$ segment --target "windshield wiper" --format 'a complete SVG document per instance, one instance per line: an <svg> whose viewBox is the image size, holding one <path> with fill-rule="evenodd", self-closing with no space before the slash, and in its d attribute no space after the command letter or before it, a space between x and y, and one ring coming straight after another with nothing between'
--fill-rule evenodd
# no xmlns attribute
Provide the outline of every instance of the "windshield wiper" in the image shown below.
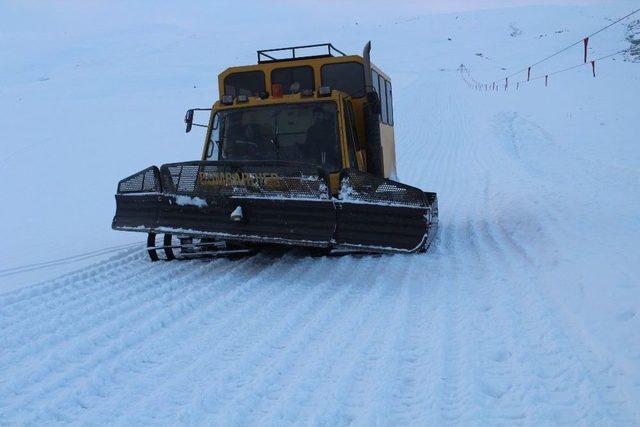
<svg viewBox="0 0 640 427"><path fill-rule="evenodd" d="M274 145L276 153L276 160L280 160L279 156L280 154L279 135L279 130L277 121L277 117L275 123L274 135L272 139L270 140Z"/></svg>

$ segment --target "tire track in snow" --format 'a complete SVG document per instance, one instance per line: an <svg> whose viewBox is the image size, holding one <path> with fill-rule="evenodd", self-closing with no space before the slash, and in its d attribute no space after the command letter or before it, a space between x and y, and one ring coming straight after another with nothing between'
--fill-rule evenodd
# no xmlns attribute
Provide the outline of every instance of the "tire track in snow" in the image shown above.
<svg viewBox="0 0 640 427"><path fill-rule="evenodd" d="M324 271L320 266L309 263L304 263L305 271L294 268L288 276L281 277L273 283L267 285L270 292L274 292L279 295L267 305L259 297L249 299L259 305L263 305L258 313L252 314L252 318L242 334L231 334L215 339L215 344L209 348L205 347L193 352L194 356L190 362L184 365L184 370L175 375L170 381L161 385L155 393L174 395L174 392L179 392L185 382L190 384L199 391L199 395L203 398L208 398L206 383L216 384L216 391L225 384L225 379L233 378L233 374L230 370L236 357L243 354L252 355L260 351L261 346L271 345L266 338L279 330L272 322L280 323L290 321L283 312L292 304L296 304L292 312L299 317L306 313L302 308L309 310L314 305L303 306L298 299L290 298L283 302L282 300L304 291L313 291L308 296L310 300L315 300L314 294L318 293L319 289L310 288L306 286L299 287L295 279L302 275L320 276ZM163 413L170 414L179 408L194 403L187 400L175 404L175 408L168 405L163 408L155 408L154 414L161 418ZM224 372L225 378L217 379L216 361L226 367ZM135 414L125 413L119 418L127 422L135 422ZM139 404L144 406L152 404L154 400L152 395ZM236 321L242 320L241 316L234 316ZM218 328L222 333L226 328ZM194 340L194 344L198 344L199 340ZM315 271L307 271L313 267ZM292 287L296 292L292 294ZM183 412L188 416L188 411Z"/></svg>
<svg viewBox="0 0 640 427"><path fill-rule="evenodd" d="M435 369L431 361L429 376L425 377L424 367L418 377L424 378L419 384L428 384L428 390L439 390L433 394L447 397L439 403L426 401L424 405L430 405L429 411L425 411L416 419L429 420L436 423L458 420L464 415L465 386L459 383L464 380L466 368L454 362L461 359L462 350L461 345L464 340L459 339L463 329L461 325L465 321L460 311L458 294L460 285L458 278L463 267L457 258L458 244L468 250L469 255L476 256L476 252L464 237L464 232L459 232L458 223L462 222L463 212L462 201L469 196L465 191L465 186L469 180L469 168L462 169L460 173L454 172L464 163L470 152L468 146L462 151L463 142L468 140L468 130L462 125L440 133L441 139L432 144L441 148L441 158L445 159L436 162L442 169L438 173L446 177L437 191L447 195L440 200L449 200L449 215L441 222L443 228L441 244L444 248L442 259L444 266L443 273L446 283L442 285L443 293L435 318L437 335L428 338L437 340L441 346L435 354L442 363ZM445 115L462 117L457 110L446 109ZM447 94L448 107L452 106L450 98L455 95ZM440 372L436 377L430 371ZM438 413L434 417L434 408ZM452 364L456 369L451 369Z"/></svg>
<svg viewBox="0 0 640 427"><path fill-rule="evenodd" d="M468 129L464 123L441 133L440 140L433 144L446 153L446 161L437 162L442 166L441 174L447 177L439 191L446 194L449 201L449 214L444 222L447 226L443 230L441 243L444 248L444 253L441 260L443 265L442 275L446 282L441 285L443 294L440 299L435 318L437 322L433 330L438 332L424 341L426 349L422 351L429 352L434 339L441 345L434 353L427 372L422 368L418 373L418 378L424 378L418 384L428 384L427 393L446 397L438 403L432 400L424 402L421 406L430 408L422 412L416 412L414 419L429 420L434 423L458 420L464 416L464 402L467 398L465 391L469 388L463 384L467 368L464 364L464 345L469 338L460 338L464 333L466 320L461 313L459 305L460 277L468 260L460 261L457 255L461 247L465 247L465 253L474 258L478 256L477 248L467 239L468 227L464 226L464 231L460 230L460 225L464 224L464 201L470 198L466 187L471 180L468 166L459 171L460 166L466 164L473 148L470 144ZM456 109L453 100L456 94L447 94L448 103L444 115L463 118L461 112ZM434 366L435 360L440 360L442 364ZM436 392L432 390L442 390L445 394ZM411 415L404 418L411 419Z"/></svg>
<svg viewBox="0 0 640 427"><path fill-rule="evenodd" d="M293 343L293 348L305 348L302 354L288 353L271 368L266 376L261 376L256 390L266 390L258 403L252 397L243 394L231 396L227 412L233 407L233 413L214 414L217 417L228 416L237 422L244 418L259 420L266 423L280 422L297 418L297 413L302 407L314 405L313 392L329 376L332 369L340 363L340 352L330 352L335 348L344 348L348 341L358 343L351 338L353 334L359 334L367 315L371 313L373 302L379 303L383 296L383 287L375 287L376 273L381 267L383 263L375 262L369 269L364 266L348 279L350 290L345 299L340 302L339 310L333 310L333 316L327 316L324 322L311 324L300 332L298 344ZM366 277L373 277L373 282L367 283ZM379 257L376 261L383 259L393 257Z"/></svg>
<svg viewBox="0 0 640 427"><path fill-rule="evenodd" d="M457 299L452 289L458 286L457 280L461 265L453 258L456 254L454 243L458 238L457 224L461 216L461 202L466 196L464 189L467 180L468 170L463 168L462 174L456 173L469 151L462 151L462 142L466 136L465 131L462 127L453 127L445 131L439 120L435 120L428 129L418 130L418 133L428 134L433 129L438 129L431 146L439 148L439 153L433 155L435 174L441 182L437 187L441 203L447 207L448 216L441 218L442 233L440 243L444 251L441 260L445 267L441 270L446 281L442 286L444 292L434 315L436 326L432 329L439 334L428 338L439 339L440 346L434 355L441 359L441 365L434 367L434 360L430 364L427 373L422 369L418 378L423 378L418 385L428 385L427 390L444 390L450 397L440 403L426 401L424 405L430 405L430 411L426 411L419 419L440 423L446 419L455 420L461 416L460 389L459 381L462 376L456 369L450 372L451 359L457 360L459 353L458 339L459 325L462 320L457 305ZM461 117L458 112L449 108L453 106L451 100L452 94L441 94L447 101L444 115ZM435 392L434 394L442 396L442 393ZM438 415L434 417L434 408ZM399 412L401 417L405 410Z"/></svg>
<svg viewBox="0 0 640 427"><path fill-rule="evenodd" d="M165 355L161 352L153 352L150 348L150 342L162 341L168 330L174 332L174 339L168 342L164 342L162 349L175 345L185 338L183 325L195 316L200 313L199 309L204 310L212 306L216 308L213 312L219 313L226 304L251 292L257 297L263 293L261 289L253 289L258 282L255 278L251 279L252 269L243 271L239 263L236 268L221 275L212 282L197 282L198 277L207 275L202 270L207 267L207 263L197 263L199 269L190 277L178 279L181 283L194 282L195 288L189 285L183 289L186 301L182 301L171 298L171 306L158 313L158 317L149 321L145 321L149 326L142 325L152 332L142 336L132 333L129 344L120 348L116 348L115 352L107 353L112 358L123 358L126 362L129 356L136 355L136 350L142 347L146 350L144 357L136 367L143 371L158 363L153 358L161 358ZM65 399L71 403L78 401L84 402L96 397L91 393L86 396L79 396L73 387L69 386L69 393L63 394L59 400ZM238 282L225 280L240 270L241 276L245 276L246 281L239 286L233 286ZM220 290L210 286L221 282L225 287L222 301L218 301L219 294L211 291ZM86 410L90 408L88 402L73 406L77 409ZM124 373L128 376L135 375L137 369L133 368ZM94 365L89 364L90 371L95 371ZM277 263L271 263L266 270L272 268ZM97 377L95 381L100 382L101 378ZM144 394L144 389L139 391ZM81 377L75 380L83 380ZM103 389L109 390L109 386ZM194 293L189 292L194 289ZM169 299L161 295L164 299ZM102 398L107 396L98 396Z"/></svg>
<svg viewBox="0 0 640 427"><path fill-rule="evenodd" d="M55 346L48 350L54 358L35 372L30 372L30 376L21 378L15 383L6 386L18 395L28 393L25 397L26 401L14 398L12 408L16 408L55 392L59 393L65 384L84 379L86 372L113 358L119 353L143 342L144 338L163 328L162 321L171 317L171 311L160 299L175 284L169 279L176 274L179 278L179 283L187 283L190 278L194 277L204 269L211 269L206 263L192 263L191 267L201 267L182 275L184 269L189 269L191 263L179 263L164 270L163 274L157 275L141 284L147 290L136 295L138 299L128 300L122 304L115 304L113 312L94 320L89 314L86 319L87 329L79 328L73 331L77 334L70 336L71 342L63 339L58 346L59 354L55 352ZM228 273L241 264L229 264ZM115 350L106 344L110 342L115 343ZM99 329L94 335L87 332L94 329ZM29 388L37 387L35 391L29 393ZM174 307L181 302L173 300ZM33 357L41 357L39 353L35 353ZM131 325L136 325L137 329L131 329ZM145 323L135 324L141 320ZM63 365L58 364L62 361Z"/></svg>
<svg viewBox="0 0 640 427"><path fill-rule="evenodd" d="M416 305L412 298L412 289L416 283L406 280L402 282L401 292L402 304L395 304L393 314L395 326L391 331L391 327L381 339L377 349L377 358L381 361L374 366L381 373L370 377L362 384L364 393L361 398L361 404L366 408L365 403L369 401L375 401L379 402L378 408L369 407L361 415L365 423L400 424L408 409L405 405L400 406L396 404L401 394L399 390L403 390L407 385L407 379L399 380L405 370L413 369L418 360L417 355L407 354L406 348L411 346L411 342L406 340L406 336L410 321L417 321L421 323L428 322L432 312L427 312L428 317L419 319L413 318L411 307ZM409 264L404 277L409 277ZM421 286L429 286L427 282ZM412 263L416 260L406 260ZM398 305L403 308L397 310Z"/></svg>
<svg viewBox="0 0 640 427"><path fill-rule="evenodd" d="M395 358L395 348L389 349L391 341L397 344L398 332L402 328L403 314L408 304L408 285L403 279L407 276L408 270L415 262L415 256L391 258L385 271L395 279L393 284L385 283L383 292L385 300L383 309L376 312L376 318L366 322L358 332L359 340L351 339L340 355L340 364L331 372L331 376L315 391L315 395L332 397L305 406L300 415L302 419L309 419L311 423L328 424L352 420L357 416L353 413L358 408L361 417L367 418L365 402L374 401L370 395L380 388L388 386L388 370L395 368L395 363L390 365L388 358ZM358 342L357 346L351 343Z"/></svg>
<svg viewBox="0 0 640 427"><path fill-rule="evenodd" d="M500 260L500 259L504 260L505 255L507 257L515 255L518 257L517 262L521 264L520 268L526 271L532 267L532 264L524 249L520 248L515 248L518 250L514 250L514 246L518 245L504 229L499 227L497 231L488 235L500 242L500 244L507 248L497 255L496 259ZM524 300L514 304L516 307L523 306L527 304L526 300ZM497 390L488 389L490 394L494 392L498 395L501 393ZM511 277L517 277L517 274L512 274ZM516 418L521 414L515 413Z"/></svg>
<svg viewBox="0 0 640 427"><path fill-rule="evenodd" d="M440 366L439 407L441 420L446 423L458 423L468 420L473 409L471 403L474 383L468 383L472 375L470 348L474 348L474 338L469 333L470 327L468 318L470 295L474 290L468 286L478 283L473 276L480 255L470 232L468 215L474 215L473 208L468 208L475 196L465 191L464 185L470 181L469 171L474 169L467 164L470 160L470 150L460 151L460 143L456 148L452 164L465 165L464 169L457 177L457 181L453 181L449 190L453 198L450 233L448 239L444 241L445 247L445 269L448 273L442 301L444 314L439 342L442 347ZM457 141L465 141L467 136L464 128L461 126L456 137ZM465 253L464 260L460 255Z"/></svg>
<svg viewBox="0 0 640 427"><path fill-rule="evenodd" d="M131 407L138 407L144 404L143 400L152 400L155 395L165 389L167 385L177 379L184 379L183 371L190 370L195 360L204 358L209 350L207 345L214 342L218 345L228 340L231 332L237 324L242 324L243 319L249 319L246 329L247 333L275 306L282 302L282 295L273 295L273 287L259 283L259 278L247 276L245 284L251 286L239 296L229 300L225 303L214 300L200 311L194 320L188 336L180 337L180 329L174 328L177 340L181 338L181 345L190 349L188 353L181 354L179 359L163 359L145 372L145 378L135 384L135 389L129 390L128 395L138 396ZM278 268L289 270L283 278L287 278L292 274L299 274L302 265L291 263L284 265L282 260L278 260L270 265L269 270L274 270ZM175 341L165 338L156 343L146 344L147 350L153 354L158 353ZM109 411L110 416L125 417L127 412L122 413L116 400L110 404L115 408ZM156 417L165 408L155 408L151 412ZM173 378L164 378L167 371L171 372ZM143 393L148 388L154 388L154 393ZM251 273L247 272L241 272L241 280L243 275Z"/></svg>
<svg viewBox="0 0 640 427"><path fill-rule="evenodd" d="M509 138L515 143L522 146L522 154L514 164L513 170L519 167L521 172L531 176L541 194L551 201L538 214L546 225L547 233L547 241L552 241L554 246L565 246L565 251L553 250L549 261L558 263L565 260L567 252L566 242L571 242L570 253L579 258L581 253L574 250L577 246L582 252L594 245L593 239L603 235L605 240L620 235L620 226L618 222L607 221L599 216L583 215L574 218L579 224L561 220L567 216L562 213L577 208L567 205L568 201L558 196L557 183L567 179L565 165L579 163L584 167L574 168L575 172L571 178L573 193L569 199L573 203L584 204L583 209L597 211L600 206L592 196L595 188L625 186L635 178L635 171L620 168L616 165L606 165L596 160L587 158L578 152L571 151L557 142L538 125L517 115L511 118ZM616 372L619 380L615 382L610 374L608 377L598 376L604 383L600 385L604 390L614 390L621 378L634 376L629 373L623 356L600 344L585 332L585 327L575 320L563 301L555 301L550 297L548 289L536 289L540 298L558 309L553 312L554 318L572 330L572 334L565 334L570 338L574 339L576 348L584 348L584 352L578 354L592 370ZM615 260L619 264L624 264L625 253L618 253ZM585 234L580 231L585 229L599 229L597 235ZM635 396L628 394L622 399L633 401ZM537 149L533 149L532 144L536 144ZM541 255L547 255L545 249ZM634 414L637 420L638 411ZM522 136L530 138L526 141Z"/></svg>
<svg viewBox="0 0 640 427"><path fill-rule="evenodd" d="M502 240L504 244L510 244L512 249L518 244L502 229L501 235L497 238ZM467 237L471 236L476 234L475 227L471 226L469 221L467 228ZM519 252L521 257L526 261L530 262L524 250L520 248ZM478 249L471 251L466 250L462 251L458 250L452 252L469 253L479 253ZM516 410L515 415L517 417L521 416L521 411ZM489 393L495 392L495 390L487 389ZM454 188L454 186L450 184L449 188L450 190ZM451 208L458 211L461 207ZM478 200L479 203L485 202L487 201ZM462 233L461 236L465 236ZM477 239L477 236L474 238Z"/></svg>
<svg viewBox="0 0 640 427"><path fill-rule="evenodd" d="M106 284L123 287L122 295L105 295L106 299L98 298L88 293L76 302L77 312L69 312L67 307L52 303L51 308L45 309L34 319L27 319L16 325L17 331L13 333L16 338L11 344L15 346L7 355L0 360L0 368L14 365L30 355L37 358L37 353L44 348L54 349L63 343L68 347L68 340L90 331L94 328L102 325L96 324L96 319L113 320L127 308L132 310L139 309L132 302L121 307L118 303L139 295L154 292L155 288L154 283L158 277L151 274L150 270L144 269L145 279L138 281L132 292L129 288L130 284L119 282L116 276Z"/></svg>
<svg viewBox="0 0 640 427"><path fill-rule="evenodd" d="M482 155L486 150L484 146L479 151L477 141L469 131L469 123L459 126L463 130L459 137L461 141L465 141L465 157L459 161L465 171L473 171L472 175L467 172L464 181L477 183L460 196L461 203L455 210L460 212L458 219L462 230L457 236L456 244L458 248L452 255L454 262L461 254L465 254L464 261L456 269L462 272L459 289L463 292L458 294L453 300L467 303L460 308L464 314L462 330L464 344L459 346L463 351L462 359L469 365L465 374L469 383L464 386L470 392L469 403L463 406L467 409L462 418L467 422L480 418L483 410L488 401L501 399L509 389L509 384L504 380L512 375L510 371L507 377L499 371L490 379L480 373L487 373L487 363L481 356L483 348L491 352L491 347L487 348L494 325L481 325L492 309L488 302L491 298L495 298L495 286L504 277L500 268L495 268L497 254L492 254L485 245L481 224L485 222L484 217L493 218L487 211L485 195L480 189L489 175L485 172L496 165L483 166ZM522 410L516 405L509 416L501 418L503 422L512 422L522 416Z"/></svg>
<svg viewBox="0 0 640 427"><path fill-rule="evenodd" d="M128 248L132 248L133 246L142 247L141 243L130 243L128 244L120 245L98 249L75 255L43 262L36 263L8 268L0 270L0 278L34 271L62 265L72 264L72 263L101 256L115 252L122 252Z"/></svg>
<svg viewBox="0 0 640 427"><path fill-rule="evenodd" d="M509 286L504 289L505 297L510 301L508 305L512 307L523 307L530 308L530 301L534 301L537 305L546 310L546 315L553 320L544 325L550 332L560 336L566 335L555 326L561 324L559 319L550 309L551 305L549 301L545 304L541 304L540 301L545 301L545 297L540 292L539 286L535 288L538 295L518 296L516 300L513 291L520 286L524 286L529 290L533 289L535 269L536 265L528 254L529 250L515 239L511 235L498 221L497 226L485 227L484 235L489 239L493 240L493 248L502 247L493 258L502 263L508 277L523 277L522 283L518 283L514 286ZM590 353L578 350L579 346L568 346L563 350L570 358L574 353L578 358L582 354ZM585 406L605 408L609 405L605 402L597 400ZM583 365L582 375L592 381L596 378L589 373L590 369ZM486 206L492 211L493 207L487 191L485 191ZM593 391L607 389L606 385L593 386ZM513 332L513 337L522 338L522 331ZM535 320L541 316L535 312L529 316ZM504 279L496 284L504 287L507 283ZM552 344L560 346L567 343L561 341ZM593 419L594 413L589 413L587 419ZM495 209L489 217L497 217ZM511 320L508 324L515 325L519 322ZM529 402L528 407L535 406L536 402ZM549 219L553 219L548 212L544 212ZM516 342L512 342L514 348L517 348ZM505 263L508 258L512 260ZM534 346L537 350L540 346ZM515 171L518 168L511 168ZM548 343L543 345L550 346Z"/></svg>
<svg viewBox="0 0 640 427"><path fill-rule="evenodd" d="M59 291L53 292L46 292L42 295L38 295L33 302L23 301L10 304L7 316L1 324L0 330L7 332L13 327L18 327L25 334L24 324L40 325L44 319L49 320L48 315L49 311L53 309L65 314L74 312L78 309L86 309L85 297L90 294L93 298L92 303L101 303L108 299L140 288L139 280L146 277L153 271L158 270L158 265L149 263L147 259L140 251L136 253L127 255L121 261L108 268L101 266L87 268L73 284L73 292L63 285ZM74 280L72 275L68 280Z"/></svg>
<svg viewBox="0 0 640 427"><path fill-rule="evenodd" d="M513 198L518 197L517 203L521 213L533 213L529 218L529 228L536 229L536 232L529 241L521 241L513 236L506 227L503 220L496 221L514 244L514 249L533 264L539 258L547 262L554 262L553 253L559 242L566 241L574 241L578 236L559 220L566 216L560 209L556 193L550 189L557 187L557 183L550 180L548 174L549 162L545 163L545 168L541 168L524 153L515 155L500 141L506 137L500 134L495 137L499 142L488 147L487 154L481 160L485 163L500 164L504 171L502 175L512 181L518 182L517 187L503 179L500 183L502 187L510 186L514 189L508 197ZM514 125L514 117L518 118L517 113L512 117L507 119L507 138L512 146L519 147L519 132ZM493 119L498 122L494 126L497 133L504 129L504 115ZM548 153L547 158L556 158L555 162L560 162L559 153ZM544 144L536 144L536 151L544 151ZM494 217L500 219L499 212L493 210ZM485 192L489 191L489 187L485 185ZM526 191L526 197L522 194L522 190ZM497 174L493 173L492 178ZM503 198L507 197L506 193Z"/></svg>
<svg viewBox="0 0 640 427"><path fill-rule="evenodd" d="M513 343L504 339L505 331L510 325L510 321L503 311L509 306L500 290L502 285L508 281L501 265L508 264L500 252L496 251L497 247L487 230L485 221L479 221L474 224L473 235L480 252L483 256L483 275L480 295L474 298L478 302L470 309L473 318L474 332L478 337L474 347L477 351L473 355L474 401L478 402L473 419L490 420L490 423L509 424L520 422L526 415L526 406L518 397L518 388L521 377L518 366L511 363L510 353ZM500 404L499 411L495 412L496 404Z"/></svg>
<svg viewBox="0 0 640 427"><path fill-rule="evenodd" d="M9 307L16 303L27 301L33 303L32 299L45 296L52 293L62 293L67 288L78 288L78 282L87 275L87 271L112 271L122 264L124 260L129 259L136 258L140 255L141 251L132 249L123 253L115 255L102 262L84 268L78 271L72 272L57 278L36 284L0 295L0 306Z"/></svg>
<svg viewBox="0 0 640 427"><path fill-rule="evenodd" d="M535 282L528 277L532 273L530 264L520 257L518 253L514 253L499 229L495 229L486 233L496 251L495 259L500 260L507 273L507 277L518 277L514 268L525 272L522 279L514 284L504 280L495 282L505 299L501 307L506 309L507 323L510 327L507 335L511 354L504 355L518 364L513 367L520 372L519 394L529 397L529 401L522 405L526 410L526 419L536 422L553 422L574 423L597 419L601 422L629 422L625 415L618 417L613 414L624 414L624 410L620 412L608 410L609 404L596 396L602 388L593 383L594 377L590 370L584 365L577 367L567 362L579 356L582 351L577 347L569 344L563 331L559 329L560 323L550 310L550 305L540 304L544 299L538 292L531 294ZM565 408L561 407L555 410L555 419L545 419L544 415L548 414L545 399L549 393L556 393L552 400L557 408L563 392L571 397L566 398ZM591 384L591 391L584 391L584 381ZM575 402L582 402L581 407L576 408L571 405ZM497 353L497 362L504 357Z"/></svg>
<svg viewBox="0 0 640 427"><path fill-rule="evenodd" d="M180 269L168 274L159 275L151 268L144 268L140 274L132 274L131 279L136 278L136 286L130 287L130 282L119 281L118 276L107 278L105 289L96 295L87 292L79 296L73 308L78 310L74 313L67 305L52 302L51 307L41 307L41 314L16 325L19 333L14 333L20 340L11 344L23 349L23 353L13 354L11 358L7 361L0 359L0 368L12 365L22 360L30 353L34 354L44 348L55 349L57 345L63 343L68 346L68 340L83 333L87 333L97 326L95 319L99 319L116 321L116 314L122 315L127 313L126 309L139 311L140 307L136 306L137 298L157 291L163 287L153 286L157 280L188 269L189 265L182 265ZM123 305L117 305L121 301L128 301Z"/></svg>
<svg viewBox="0 0 640 427"><path fill-rule="evenodd" d="M444 322L443 311L439 305L445 284L437 278L444 276L442 253L438 253L433 263L409 272L408 282L409 304L407 309L403 333L397 337L400 342L398 356L402 362L398 367L396 377L391 380L390 392L386 397L390 411L390 421L398 425L408 425L418 420L422 422L443 423L435 406L435 392L440 378L434 368L433 361L442 359L441 348L433 343ZM424 414L420 408L429 408ZM428 414L437 415L433 418L428 418Z"/></svg>
<svg viewBox="0 0 640 427"><path fill-rule="evenodd" d="M518 256L526 261L521 270L528 271L530 275L535 274L534 263L526 254L527 250L502 227L496 233L501 235L500 242L508 244L507 248L503 251L504 257ZM592 391L598 394L600 390L611 389L613 380L604 378L600 379L596 376L591 374L592 370L603 371L611 367L599 367L593 356L588 364L581 360L583 378L592 384ZM538 213L545 218L545 222L553 225L556 231L551 233L547 232L548 236L557 235L555 239L546 238L547 244L551 240L553 245L558 238L570 239L574 237L568 229L560 223L558 207L552 206L548 209ZM525 287L530 291L536 290L534 295L529 295L528 300L534 301L540 308L544 310L549 319L554 319L549 322L555 325L563 324L557 313L551 310L553 304L542 292L539 286L532 287L533 280L528 280ZM550 326L545 325L557 335L563 337L557 346L567 345L567 351L572 350L570 357L582 358L593 353L588 347L581 349L586 343L577 341L569 336L564 332ZM615 421L625 420L629 421L628 411L621 406L617 412L606 409L599 409L599 411L609 416L618 413L623 415ZM543 175L534 176L535 186L540 189L540 194L547 194L546 186L548 181ZM599 398L588 407L591 409L596 407L607 408L609 404ZM513 170L536 171L530 167L523 168L513 167ZM516 302L515 306L527 306L524 297L522 302ZM572 346L566 344L570 341L574 341ZM519 157L518 162L524 163ZM586 409L582 412L589 413ZM617 405L621 402L613 402Z"/></svg>
<svg viewBox="0 0 640 427"><path fill-rule="evenodd" d="M268 339L261 343L267 350L259 351L257 356L248 355L233 365L232 376L248 375L261 380L268 375L280 375L281 367L291 365L293 357L305 348L307 341L325 325L326 329L330 327L329 322L333 321L332 315L349 299L361 284L353 278L347 283L336 285L333 279L324 278L318 285L322 286L322 293L316 297L326 299L321 306L312 306L314 309L307 319L299 319L298 315L293 318L287 318L286 322L290 336L280 332L274 337L272 342ZM207 387L207 395L213 391L216 400L224 400L228 398L233 402L242 396L242 389L249 384L243 383L238 387L230 386L231 390L214 390L212 386ZM346 276L349 272L350 256L339 263L336 273L337 277ZM260 394L274 393L270 390L264 391L259 389ZM298 328L294 328L299 320ZM205 404L204 400L199 404Z"/></svg>

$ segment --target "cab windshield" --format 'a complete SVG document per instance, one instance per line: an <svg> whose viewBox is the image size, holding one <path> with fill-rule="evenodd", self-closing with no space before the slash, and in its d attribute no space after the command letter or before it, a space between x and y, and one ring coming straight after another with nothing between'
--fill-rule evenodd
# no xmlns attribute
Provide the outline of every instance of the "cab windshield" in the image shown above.
<svg viewBox="0 0 640 427"><path fill-rule="evenodd" d="M340 148L338 139L336 103L331 102L307 102L309 103L273 105L217 111L213 119L211 137L208 143L207 159L216 157L221 160L273 160L296 161L314 164L331 171L339 170L341 166Z"/></svg>

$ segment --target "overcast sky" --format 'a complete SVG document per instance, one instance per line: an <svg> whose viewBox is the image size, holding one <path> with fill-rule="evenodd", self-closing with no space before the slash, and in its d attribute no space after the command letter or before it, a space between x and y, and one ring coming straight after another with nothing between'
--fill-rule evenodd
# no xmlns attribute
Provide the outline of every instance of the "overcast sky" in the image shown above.
<svg viewBox="0 0 640 427"><path fill-rule="evenodd" d="M561 5L590 4L601 3L615 0L391 0L370 0L366 1L360 0L286 0L292 4L299 3L315 4L318 8L330 2L337 4L347 4L351 7L370 8L374 5L381 7L390 5L399 12L439 13L448 12L455 12L471 10L521 6L528 5L541 5L548 4Z"/></svg>
<svg viewBox="0 0 640 427"><path fill-rule="evenodd" d="M191 0L181 2L154 0L0 0L0 37L4 31L29 32L50 31L53 27L65 31L73 30L96 31L111 27L116 22L127 25L134 25L146 22L161 22L187 26L210 25L214 22L240 22L260 16L267 22L287 21L287 19L302 19L310 15L338 21L351 21L363 19L384 20L418 15L534 5L585 5L617 1L613 0L273 0L269 1L255 0Z"/></svg>

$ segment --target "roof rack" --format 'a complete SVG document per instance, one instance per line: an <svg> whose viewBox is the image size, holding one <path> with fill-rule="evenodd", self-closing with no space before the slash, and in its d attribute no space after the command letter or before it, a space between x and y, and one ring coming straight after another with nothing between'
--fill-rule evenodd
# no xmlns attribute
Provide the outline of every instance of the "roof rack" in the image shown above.
<svg viewBox="0 0 640 427"><path fill-rule="evenodd" d="M342 56L346 56L346 54L336 48L330 43L324 43L322 44L304 45L271 49L261 50L257 50L258 63L285 61L327 57L335 57L334 52ZM326 53L314 54L301 55L297 54L296 50L309 50L315 48L326 48ZM276 53L281 53L284 52L286 56L281 57Z"/></svg>

